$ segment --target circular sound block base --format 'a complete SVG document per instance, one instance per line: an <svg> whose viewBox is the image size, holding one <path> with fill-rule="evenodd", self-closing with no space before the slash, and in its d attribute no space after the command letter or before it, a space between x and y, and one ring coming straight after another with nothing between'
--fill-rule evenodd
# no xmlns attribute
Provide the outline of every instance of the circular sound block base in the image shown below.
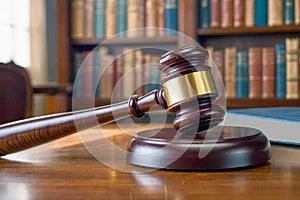
<svg viewBox="0 0 300 200"><path fill-rule="evenodd" d="M204 133L193 134L182 134L171 128L167 128L159 130L157 129L140 132L133 137L129 143L127 161L132 164L139 166L159 169L180 170L219 170L245 167L257 165L265 163L271 158L269 150L270 144L265 135L260 131L256 129L243 127L228 127L224 126L222 132L215 131L216 136L210 132L208 134Z"/></svg>

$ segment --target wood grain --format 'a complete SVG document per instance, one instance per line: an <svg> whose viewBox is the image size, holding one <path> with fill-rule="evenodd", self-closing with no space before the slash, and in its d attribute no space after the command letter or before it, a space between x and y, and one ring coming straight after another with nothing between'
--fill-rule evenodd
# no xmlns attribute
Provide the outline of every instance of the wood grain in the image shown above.
<svg viewBox="0 0 300 200"><path fill-rule="evenodd" d="M96 127L21 153L12 154L1 159L0 182L0 194L2 199L101 199L204 199L300 199L300 148L272 145L272 158L269 164L253 168L224 171L202 172L184 172L155 170L147 173L125 173L106 166L90 155L81 142L80 137L99 134L99 128ZM90 138L92 143L104 144L105 138L121 148L125 149L130 138L126 133L128 131L132 134L149 127L140 125L133 128L125 124L121 129L114 125L104 126L102 129L103 135L97 139ZM101 152L106 156L110 152ZM119 164L123 164L120 159Z"/></svg>
<svg viewBox="0 0 300 200"><path fill-rule="evenodd" d="M101 124L101 125L113 122L120 119L130 116L141 117L156 105L156 107L162 106L166 109L166 104L163 95L163 90L155 90L145 95L140 97L136 95L131 96L128 101L125 101L110 105L71 112L60 113L56 114L30 118L0 125L0 156L16 152L40 145L71 134L77 132L75 131L86 129Z"/></svg>

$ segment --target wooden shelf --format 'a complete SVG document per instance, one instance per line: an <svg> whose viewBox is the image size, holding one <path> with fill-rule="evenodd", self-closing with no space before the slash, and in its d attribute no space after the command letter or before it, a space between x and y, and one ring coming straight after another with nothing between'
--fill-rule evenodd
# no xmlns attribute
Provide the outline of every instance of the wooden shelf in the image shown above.
<svg viewBox="0 0 300 200"><path fill-rule="evenodd" d="M289 106L300 106L300 100L298 99L247 99L227 99L227 108L230 109L241 108L262 107L270 107ZM79 98L73 98L73 103L74 103L79 106L80 106L80 109L90 108L91 106L91 99L81 97ZM100 106L109 105L112 103L110 99L101 99L97 98L94 102L95 102L94 106ZM115 103L123 101L127 101L126 97L125 99L120 99L113 102Z"/></svg>
<svg viewBox="0 0 300 200"><path fill-rule="evenodd" d="M285 99L227 99L227 108L242 108L261 107L270 107L289 106L300 106L300 100L298 99L293 99L289 100Z"/></svg>
<svg viewBox="0 0 300 200"><path fill-rule="evenodd" d="M177 41L177 36L167 36L165 37L146 37L126 38L128 37L121 38L117 38L117 37L109 39L96 39L92 38L82 39L77 39L71 40L71 44L77 46L82 46L91 45L96 46L100 44L105 45L126 45L145 44L150 44L148 45L155 44L163 44L176 43Z"/></svg>
<svg viewBox="0 0 300 200"><path fill-rule="evenodd" d="M282 33L283 34L300 32L300 26L298 25L293 25L289 26L285 25L285 26L264 27L242 27L234 28L236 27L228 28L210 28L198 29L197 32L198 36L218 36L233 35L237 35L266 34L278 34Z"/></svg>

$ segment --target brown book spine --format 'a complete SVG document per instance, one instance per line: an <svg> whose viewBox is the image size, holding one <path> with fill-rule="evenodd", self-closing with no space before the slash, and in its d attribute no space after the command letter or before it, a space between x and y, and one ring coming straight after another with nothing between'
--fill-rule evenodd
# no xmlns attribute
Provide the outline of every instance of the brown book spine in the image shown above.
<svg viewBox="0 0 300 200"><path fill-rule="evenodd" d="M226 49L225 47L224 64L224 70L225 68L224 77L226 93L226 97L229 99L234 99L236 96L236 54L237 50L236 47L227 47Z"/></svg>
<svg viewBox="0 0 300 200"><path fill-rule="evenodd" d="M85 97L89 98L94 96L93 91L94 93L94 71L93 73L94 65L93 67L94 61L93 63L94 59L93 53L90 53L90 51L84 51L82 52L83 60L81 68L82 66L82 93L83 97Z"/></svg>
<svg viewBox="0 0 300 200"><path fill-rule="evenodd" d="M114 102L118 102L122 97L122 61L123 63L122 55L118 55L114 62L114 79L113 83L114 87L113 92L113 100L117 100Z"/></svg>
<svg viewBox="0 0 300 200"><path fill-rule="evenodd" d="M221 0L211 0L210 5L210 26L214 28L215 27L220 27L221 21Z"/></svg>
<svg viewBox="0 0 300 200"><path fill-rule="evenodd" d="M85 3L85 37L88 38L93 38L94 36L94 0L86 0Z"/></svg>
<svg viewBox="0 0 300 200"><path fill-rule="evenodd" d="M106 34L105 34L107 38L114 36L117 32L117 0L108 0L110 1L106 1L106 8L105 21L106 25L105 28Z"/></svg>
<svg viewBox="0 0 300 200"><path fill-rule="evenodd" d="M149 53L145 53L144 56L144 85L145 83L144 88L144 92L146 93L150 92L148 88L148 86L150 79L150 73L149 75L151 60L151 55Z"/></svg>
<svg viewBox="0 0 300 200"><path fill-rule="evenodd" d="M221 3L221 27L225 28L228 27L233 27L234 23L234 4L233 0L222 0Z"/></svg>
<svg viewBox="0 0 300 200"><path fill-rule="evenodd" d="M79 39L84 38L84 30L85 26L84 26L85 6L84 0L72 0L71 5L71 37L74 39Z"/></svg>
<svg viewBox="0 0 300 200"><path fill-rule="evenodd" d="M122 76L123 84L122 82L123 87L122 92L123 90L123 98L126 98L130 96L134 93L135 89L135 74L134 70L135 60L135 54L134 50L129 48L125 48L123 51L123 78Z"/></svg>
<svg viewBox="0 0 300 200"><path fill-rule="evenodd" d="M299 57L298 59L299 43L299 39L297 38L286 38L286 98L289 99L298 99L299 97L299 80L298 76L299 72L298 63Z"/></svg>
<svg viewBox="0 0 300 200"><path fill-rule="evenodd" d="M160 36L164 36L165 34L164 27L165 29L165 9L164 0L159 0L158 5L158 25L159 29L158 34Z"/></svg>
<svg viewBox="0 0 300 200"><path fill-rule="evenodd" d="M245 26L248 27L253 27L254 25L254 0L245 0Z"/></svg>
<svg viewBox="0 0 300 200"><path fill-rule="evenodd" d="M135 80L136 78L135 85L136 83L135 90L135 94L139 95L140 96L144 95L144 81L145 83L144 76L144 68L143 63L144 65L143 55L143 51L141 50L136 50L135 53L135 69L134 67L135 75Z"/></svg>
<svg viewBox="0 0 300 200"><path fill-rule="evenodd" d="M245 26L245 0L234 0L234 27L241 27Z"/></svg>
<svg viewBox="0 0 300 200"><path fill-rule="evenodd" d="M127 3L127 28L128 32L127 33L127 37L137 37L144 36L144 31L141 29L138 28L143 28L145 25L145 1L135 0L128 0ZM140 30L135 30L135 29L139 29Z"/></svg>
<svg viewBox="0 0 300 200"><path fill-rule="evenodd" d="M268 0L268 25L271 26L276 26L283 25L283 0Z"/></svg>
<svg viewBox="0 0 300 200"><path fill-rule="evenodd" d="M213 54L213 59L216 65L222 79L223 81L224 77L224 55L223 50L215 50Z"/></svg>
<svg viewBox="0 0 300 200"><path fill-rule="evenodd" d="M300 0L294 0L295 14L294 12L295 18L295 24L298 25L300 24Z"/></svg>
<svg viewBox="0 0 300 200"><path fill-rule="evenodd" d="M145 33L147 37L156 37L158 34L158 30L157 28L159 24L158 23L159 21L158 16L159 18L158 11L159 0L147 0L146 3L146 24L147 30L146 28L146 33Z"/></svg>
<svg viewBox="0 0 300 200"><path fill-rule="evenodd" d="M262 97L265 98L274 98L275 96L275 49L272 47L267 47L262 49Z"/></svg>
<svg viewBox="0 0 300 200"><path fill-rule="evenodd" d="M101 90L100 97L106 99L111 99L112 97L114 85L114 56L110 54L108 54L100 59L104 60L105 65L103 65L103 73L101 77L100 84Z"/></svg>
<svg viewBox="0 0 300 200"><path fill-rule="evenodd" d="M248 59L249 65L249 98L252 99L257 99L262 98L262 48L258 47L250 47L249 50L249 61Z"/></svg>

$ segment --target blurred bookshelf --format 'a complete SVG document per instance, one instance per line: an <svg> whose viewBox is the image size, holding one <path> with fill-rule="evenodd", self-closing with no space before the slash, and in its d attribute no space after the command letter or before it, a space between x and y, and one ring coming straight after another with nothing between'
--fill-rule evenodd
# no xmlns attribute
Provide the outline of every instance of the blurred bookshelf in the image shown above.
<svg viewBox="0 0 300 200"><path fill-rule="evenodd" d="M254 0L230 0L226 1L214 0L209 1L203 0L197 1L197 10L195 15L198 19L196 31L199 43L207 49L222 74L226 91L227 101L228 108L273 107L271 106L300 106L300 93L299 80L300 75L299 52L300 24L300 1L296 0L289 4L292 1Z"/></svg>
<svg viewBox="0 0 300 200"><path fill-rule="evenodd" d="M212 57L215 51L223 51L223 60L214 59L215 63L220 65L220 71L226 71L224 64L224 52L227 47L235 47L237 51L249 51L249 48L255 47L268 48L270 47L275 48L275 44L286 44L286 39L300 38L300 26L295 14L294 22L287 24L283 21L281 25L271 25L267 24L258 26L254 24L250 25L245 24L235 25L233 20L232 24L222 26L221 21L218 26L211 26L209 22L205 27L201 21L206 20L211 21L212 8L212 3L219 3L219 20L221 20L221 11L232 14L237 12L235 4L248 2L249 1L232 0L224 1L214 0L210 1L204 0L191 0L187 1L181 0L177 0L177 27L178 31L198 41L203 47L207 48ZM75 69L74 56L74 52L90 51L101 43L105 44L109 49L109 54L118 55L122 49L129 47L141 45L147 45L155 47L160 46L176 47L179 43L177 35L157 35L149 37L143 36L125 37L116 37L112 40L105 40L111 36L101 38L92 36L88 37L72 37L72 0L59 0L57 4L58 28L57 27L58 43L58 83L74 83L74 73ZM293 98L277 98L275 93L273 98L265 97L267 98L232 97L228 97L227 104L228 108L255 107L284 106L300 106L299 93ZM95 105L104 105L110 103L110 99L106 97L100 98L96 97ZM227 2L231 3L232 12L222 10L221 2ZM84 101L85 97L76 97L74 101L79 102ZM68 110L72 104L72 99L68 97ZM299 89L299 77L295 83ZM244 8L248 8L248 4L243 6L242 13ZM90 1L76 0L83 2L92 2ZM226 86L226 78L224 77L224 81ZM263 0L262 5L267 2ZM298 75L300 70L298 64ZM263 10L268 8L259 8ZM297 58L299 61L299 52ZM246 9L248 13L250 9ZM280 12L276 13L280 16ZM275 76L274 81L277 81ZM171 0L169 2L176 2ZM146 3L149 1L142 1ZM124 99L123 96L120 100ZM253 0L253 3L257 2Z"/></svg>

